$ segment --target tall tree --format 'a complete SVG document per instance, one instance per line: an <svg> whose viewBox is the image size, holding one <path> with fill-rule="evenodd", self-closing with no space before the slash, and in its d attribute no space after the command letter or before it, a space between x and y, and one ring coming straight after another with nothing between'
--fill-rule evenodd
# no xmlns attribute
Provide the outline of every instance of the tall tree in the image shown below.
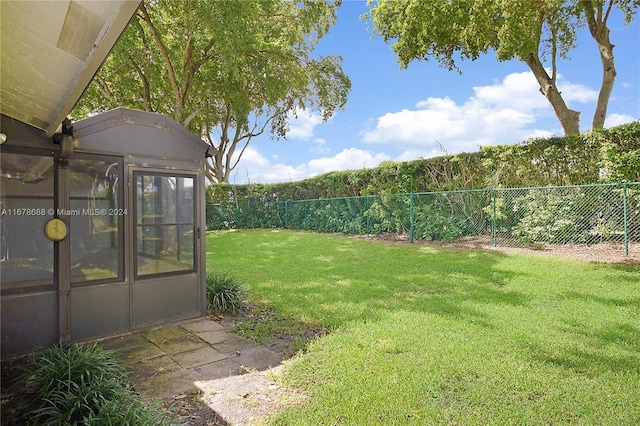
<svg viewBox="0 0 640 426"><path fill-rule="evenodd" d="M72 113L77 118L119 106L124 106L168 115L208 142L215 153L208 165L208 178L214 182L226 182L253 137L269 131L273 138L285 137L289 127L289 119L304 110L318 112L326 122L337 109L344 108L352 84L341 68L341 58L337 56L312 56L315 46L334 24L340 1L308 0L293 2L284 0L145 0L89 87Z"/></svg>
<svg viewBox="0 0 640 426"><path fill-rule="evenodd" d="M391 42L401 67L406 68L411 61L434 59L447 69L460 71L457 63L462 60L474 60L493 49L499 62L514 59L522 61L530 68L540 87L540 92L548 99L566 135L578 134L580 129L580 113L568 107L556 85L558 59L567 58L571 49L575 47L579 28L587 26L599 49L602 66L603 77L592 125L594 129L603 127L609 100L616 74L608 21L613 8L617 6L624 14L626 22L631 22L640 4L640 0L450 0L369 0L370 11L366 16L374 25L374 34L382 36L387 43Z"/></svg>

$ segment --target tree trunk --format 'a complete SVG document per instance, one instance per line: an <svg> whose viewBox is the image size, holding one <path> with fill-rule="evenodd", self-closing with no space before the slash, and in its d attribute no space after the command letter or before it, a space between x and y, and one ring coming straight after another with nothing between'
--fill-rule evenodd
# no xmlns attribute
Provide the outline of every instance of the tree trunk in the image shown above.
<svg viewBox="0 0 640 426"><path fill-rule="evenodd" d="M607 25L607 21L612 4L609 2L609 10L604 14L602 10L602 5L598 5L598 11L592 1L585 1L584 4L587 20L589 30L598 47L602 64L603 73L602 80L592 124L593 129L603 128L605 122L608 104L612 91L617 73L615 68L613 50L614 46L610 41L610 31Z"/></svg>
<svg viewBox="0 0 640 426"><path fill-rule="evenodd" d="M580 112L569 109L557 88L554 80L548 75L541 62L534 54L531 54L524 62L529 66L540 86L540 91L547 99L551 105L557 117L563 128L565 135L576 135L580 133L579 126Z"/></svg>

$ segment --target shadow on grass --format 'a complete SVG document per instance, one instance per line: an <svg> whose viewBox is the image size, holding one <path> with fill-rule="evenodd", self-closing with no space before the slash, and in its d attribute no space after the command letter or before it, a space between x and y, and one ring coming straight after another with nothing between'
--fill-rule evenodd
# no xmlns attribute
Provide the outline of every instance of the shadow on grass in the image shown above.
<svg viewBox="0 0 640 426"><path fill-rule="evenodd" d="M620 355L622 354L610 355L602 352L594 348L586 349L573 347L566 345L559 345L553 348L546 347L540 344L530 344L527 347L533 358L537 361L570 370L585 375L607 374L612 373L616 374L621 374L640 371L640 362L637 355L629 354Z"/></svg>
<svg viewBox="0 0 640 426"><path fill-rule="evenodd" d="M547 342L541 340L528 342L524 345L528 354L534 359L539 362L570 370L577 373L586 375L640 373L640 331L637 327L625 322L614 322L597 327L577 321L572 321L559 328L565 337Z"/></svg>
<svg viewBox="0 0 640 426"><path fill-rule="evenodd" d="M256 285L260 294L267 302L273 301L295 317L331 328L342 326L350 321L375 321L392 312L402 310L431 313L469 321L487 327L492 326L480 305L498 305L521 306L526 304L528 299L524 294L509 288L509 282L514 278L515 273L495 267L506 255L495 252L407 247L376 243L367 248L371 254L362 256L362 241L355 247L352 240L346 239L331 252L302 252L289 260L283 270ZM264 262L272 262L273 256L267 253Z"/></svg>
<svg viewBox="0 0 640 426"><path fill-rule="evenodd" d="M576 292L572 291L573 292L566 292L562 294L564 298L583 301L584 302L593 303L593 302L607 306L616 307L636 307L640 306L640 296L634 298L612 297L604 297L595 295Z"/></svg>

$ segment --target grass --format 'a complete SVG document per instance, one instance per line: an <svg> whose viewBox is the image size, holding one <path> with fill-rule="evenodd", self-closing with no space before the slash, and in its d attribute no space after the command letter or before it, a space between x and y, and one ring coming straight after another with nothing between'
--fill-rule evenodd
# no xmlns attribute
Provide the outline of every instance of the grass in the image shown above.
<svg viewBox="0 0 640 426"><path fill-rule="evenodd" d="M303 404L275 415L271 423L284 425L445 424L640 424L640 267L636 265L611 265L539 256L507 255L495 252L447 249L373 242L338 236L277 230L208 233L208 262L223 270L233 270L249 291L253 302L275 311L281 318L331 329L331 333L312 341L305 350L286 364L285 384L299 388L311 395Z"/></svg>

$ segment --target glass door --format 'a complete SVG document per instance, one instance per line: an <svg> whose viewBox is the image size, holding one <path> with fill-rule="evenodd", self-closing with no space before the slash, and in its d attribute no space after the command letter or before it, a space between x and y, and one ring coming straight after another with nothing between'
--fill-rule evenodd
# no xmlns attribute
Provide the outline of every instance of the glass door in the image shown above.
<svg viewBox="0 0 640 426"><path fill-rule="evenodd" d="M202 299L201 290L201 273L198 260L200 255L200 246L198 222L199 214L195 206L199 205L198 176L187 172L156 171L136 169L132 174L134 216L131 222L133 229L133 255L132 263L133 273L131 315L133 328L139 328L174 320L196 317L200 315Z"/></svg>
<svg viewBox="0 0 640 426"><path fill-rule="evenodd" d="M151 277L161 275L190 273L195 271L195 210L194 206L195 196L194 177L159 173L145 173L139 172L135 174L136 202L136 238L135 247L136 255L135 272L136 278Z"/></svg>

